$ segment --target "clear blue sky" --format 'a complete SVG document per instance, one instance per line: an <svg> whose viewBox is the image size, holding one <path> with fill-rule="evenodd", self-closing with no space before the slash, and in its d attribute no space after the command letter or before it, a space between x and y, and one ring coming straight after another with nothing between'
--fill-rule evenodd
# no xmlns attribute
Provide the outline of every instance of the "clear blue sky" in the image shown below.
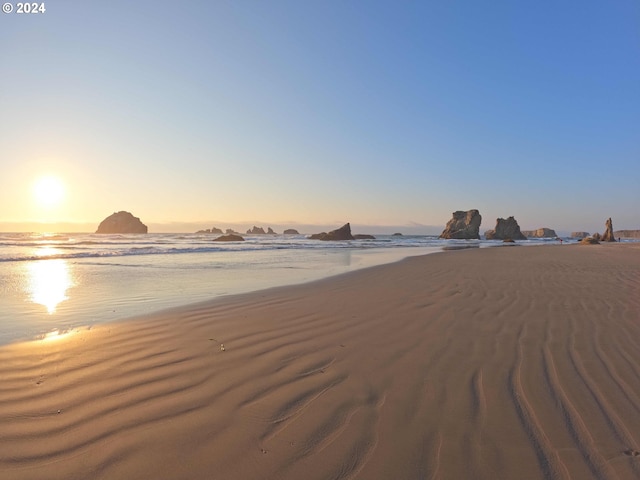
<svg viewBox="0 0 640 480"><path fill-rule="evenodd" d="M602 230L606 217L613 217L615 228L640 228L640 3L636 1L306 1L49 1L43 14L0 15L0 225L23 221L76 222L94 225L115 210L128 209L147 223L192 222L205 228L217 223L309 224L444 225L454 210L479 209L483 217L482 231L493 227L496 217L515 216L523 229L547 226L561 230ZM47 211L33 202L30 184L43 173L56 175L66 184L65 201Z"/></svg>

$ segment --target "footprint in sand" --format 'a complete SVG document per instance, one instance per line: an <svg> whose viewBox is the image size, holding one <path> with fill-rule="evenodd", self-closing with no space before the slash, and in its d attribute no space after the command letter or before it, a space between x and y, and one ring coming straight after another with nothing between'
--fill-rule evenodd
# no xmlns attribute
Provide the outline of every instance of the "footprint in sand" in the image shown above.
<svg viewBox="0 0 640 480"><path fill-rule="evenodd" d="M640 452L636 450L630 449L628 449L624 451L624 455L636 457L640 456Z"/></svg>

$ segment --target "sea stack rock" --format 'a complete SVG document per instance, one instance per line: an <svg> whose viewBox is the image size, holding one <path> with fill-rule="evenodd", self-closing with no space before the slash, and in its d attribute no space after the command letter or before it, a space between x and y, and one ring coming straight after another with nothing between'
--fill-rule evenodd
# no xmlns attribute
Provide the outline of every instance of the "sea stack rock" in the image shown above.
<svg viewBox="0 0 640 480"><path fill-rule="evenodd" d="M514 217L510 215L507 219L499 218L496 221L496 226L494 230L489 230L485 232L485 238L488 240L502 240L506 239L519 240L526 240L526 237L522 233L518 224Z"/></svg>
<svg viewBox="0 0 640 480"><path fill-rule="evenodd" d="M200 230L197 231L196 234L222 234L223 232L221 229L214 227L210 229Z"/></svg>
<svg viewBox="0 0 640 480"><path fill-rule="evenodd" d="M222 242L231 242L244 241L244 239L242 236L234 234L226 234L221 236L214 239L213 240L213 241Z"/></svg>
<svg viewBox="0 0 640 480"><path fill-rule="evenodd" d="M554 229L543 227L535 230L528 231L524 231L520 232L526 237L531 238L556 238L558 237Z"/></svg>
<svg viewBox="0 0 640 480"><path fill-rule="evenodd" d="M453 217L446 225L445 229L440 236L440 238L449 239L480 239L479 230L482 218L478 210L474 209L475 210L453 212Z"/></svg>
<svg viewBox="0 0 640 480"><path fill-rule="evenodd" d="M313 239L327 241L350 240L355 240L351 233L350 224L348 223L338 229L328 232L329 233L324 232L317 234L313 234L308 238Z"/></svg>
<svg viewBox="0 0 640 480"><path fill-rule="evenodd" d="M580 240L581 245L582 244L586 244L590 245L594 244L598 244L600 243L598 239L594 237L586 237Z"/></svg>
<svg viewBox="0 0 640 480"><path fill-rule="evenodd" d="M571 234L571 238L574 238L581 239L589 237L589 232L586 232L582 231L580 232L572 232Z"/></svg>
<svg viewBox="0 0 640 480"><path fill-rule="evenodd" d="M125 211L121 211L111 215L103 220L99 225L96 233L101 234L146 234L148 230L147 226L143 224L138 217L134 217L131 213Z"/></svg>
<svg viewBox="0 0 640 480"><path fill-rule="evenodd" d="M265 234L265 232L263 228L261 227L253 226L252 229L247 230L246 234Z"/></svg>
<svg viewBox="0 0 640 480"><path fill-rule="evenodd" d="M299 235L299 232L297 230L293 229L288 229L284 230L283 234L288 235Z"/></svg>
<svg viewBox="0 0 640 480"><path fill-rule="evenodd" d="M612 222L611 218L610 218L606 221L605 226L606 224L606 229L604 233L601 238L602 243L603 242L616 242L613 231Z"/></svg>
<svg viewBox="0 0 640 480"><path fill-rule="evenodd" d="M355 238L353 239L360 240L365 240L369 239L372 240L376 239L376 237L372 235L368 234L356 234L352 236Z"/></svg>
<svg viewBox="0 0 640 480"><path fill-rule="evenodd" d="M276 234L276 232L270 227L268 227L267 234Z"/></svg>

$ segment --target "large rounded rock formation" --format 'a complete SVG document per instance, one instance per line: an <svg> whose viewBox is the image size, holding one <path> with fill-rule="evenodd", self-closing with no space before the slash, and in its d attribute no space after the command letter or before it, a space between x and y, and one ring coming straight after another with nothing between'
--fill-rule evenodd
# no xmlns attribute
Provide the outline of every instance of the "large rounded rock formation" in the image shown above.
<svg viewBox="0 0 640 480"><path fill-rule="evenodd" d="M452 219L448 221L444 230L440 236L440 238L447 239L480 239L479 230L482 218L478 210L473 209L468 211L459 211L453 212Z"/></svg>
<svg viewBox="0 0 640 480"><path fill-rule="evenodd" d="M141 222L140 218L134 216L129 212L121 211L113 214L103 220L99 225L96 233L101 234L146 234L148 231L148 227Z"/></svg>
<svg viewBox="0 0 640 480"><path fill-rule="evenodd" d="M526 240L526 237L522 233L518 224L514 217L510 215L507 219L499 218L496 221L496 226L494 230L489 230L485 232L485 238L488 240L503 240L507 239L518 240Z"/></svg>

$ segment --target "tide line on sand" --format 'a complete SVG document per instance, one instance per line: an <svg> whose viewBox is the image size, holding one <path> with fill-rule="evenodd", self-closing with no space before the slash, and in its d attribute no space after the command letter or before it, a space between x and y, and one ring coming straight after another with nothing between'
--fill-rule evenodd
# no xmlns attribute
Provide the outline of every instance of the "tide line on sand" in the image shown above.
<svg viewBox="0 0 640 480"><path fill-rule="evenodd" d="M640 248L635 245L580 245L462 250L412 258L303 285L284 287L197 304L128 321L0 348L0 469L2 479L83 479L87 478L370 479L408 478L445 479L538 479L640 478Z"/></svg>

